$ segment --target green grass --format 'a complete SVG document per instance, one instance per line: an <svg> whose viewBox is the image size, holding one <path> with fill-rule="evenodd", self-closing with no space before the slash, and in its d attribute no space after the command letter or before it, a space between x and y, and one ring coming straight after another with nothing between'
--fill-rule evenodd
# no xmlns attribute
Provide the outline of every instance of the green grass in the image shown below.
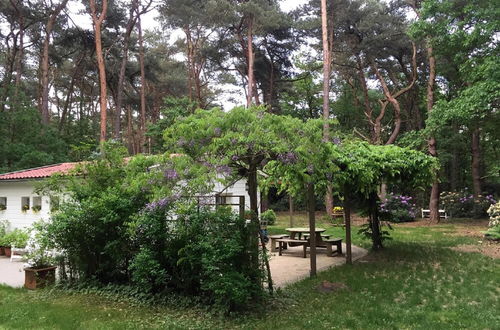
<svg viewBox="0 0 500 330"><path fill-rule="evenodd" d="M447 248L462 244L478 244L478 238L457 236L457 229L467 223L447 224L421 227L398 225L392 233L394 240L388 243L383 251L371 253L367 259L352 266L342 266L320 273L315 279L308 279L295 284L278 293L274 301L270 302L266 312L252 313L230 318L212 317L204 310L195 308L139 306L126 302L117 302L100 296L46 291L32 292L0 286L0 329L126 329L149 328L180 329L190 328L297 329L307 328L312 329L352 328L367 329L499 329L500 262L477 253L460 253ZM349 289L330 293L319 292L316 287L324 280L344 283ZM276 226L271 227L270 231L281 232L287 225L281 216ZM343 228L329 228L328 232L343 237ZM358 244L370 245L355 233L353 240Z"/></svg>

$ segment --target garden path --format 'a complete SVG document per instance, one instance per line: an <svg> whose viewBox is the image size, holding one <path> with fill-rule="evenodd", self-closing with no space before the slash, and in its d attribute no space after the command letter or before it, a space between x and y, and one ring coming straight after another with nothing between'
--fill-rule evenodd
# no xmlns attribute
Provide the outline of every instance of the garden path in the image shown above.
<svg viewBox="0 0 500 330"><path fill-rule="evenodd" d="M9 286L16 287L22 287L24 284L24 272L23 270L24 266L24 262L16 260L12 262L9 260L11 259L1 255L0 260L0 284L5 284Z"/></svg>
<svg viewBox="0 0 500 330"><path fill-rule="evenodd" d="M300 245L299 247L290 247L286 250L284 250L282 256L278 256L278 252L271 254L270 265L273 282L275 287L283 287L305 278L309 276L310 266L309 251L308 249L307 258L303 258L302 253L303 249ZM345 254L341 256L327 257L325 249L318 249L317 258L317 272L323 271L331 267L343 265L346 261ZM352 253L353 261L360 259L368 254L368 250L352 245ZM344 252L346 248L345 244L342 244L342 248Z"/></svg>

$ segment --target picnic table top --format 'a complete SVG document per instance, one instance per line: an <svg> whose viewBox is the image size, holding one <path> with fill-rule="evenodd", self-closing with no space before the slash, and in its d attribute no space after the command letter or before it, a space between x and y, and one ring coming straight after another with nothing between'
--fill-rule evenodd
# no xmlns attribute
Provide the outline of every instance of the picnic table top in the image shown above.
<svg viewBox="0 0 500 330"><path fill-rule="evenodd" d="M286 228L286 231L291 232L305 233L309 233L310 231L311 230L307 227L293 227L291 228ZM316 228L315 231L316 233L320 233L326 231L326 229L322 228Z"/></svg>

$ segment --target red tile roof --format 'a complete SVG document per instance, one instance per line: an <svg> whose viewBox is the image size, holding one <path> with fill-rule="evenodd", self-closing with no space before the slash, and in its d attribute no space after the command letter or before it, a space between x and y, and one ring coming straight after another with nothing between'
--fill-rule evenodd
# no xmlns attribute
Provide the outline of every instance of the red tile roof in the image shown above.
<svg viewBox="0 0 500 330"><path fill-rule="evenodd" d="M31 169L22 170L3 174L0 174L0 180L12 180L33 179L50 177L52 174L59 173L67 173L75 167L78 163L63 163L59 164L50 165Z"/></svg>

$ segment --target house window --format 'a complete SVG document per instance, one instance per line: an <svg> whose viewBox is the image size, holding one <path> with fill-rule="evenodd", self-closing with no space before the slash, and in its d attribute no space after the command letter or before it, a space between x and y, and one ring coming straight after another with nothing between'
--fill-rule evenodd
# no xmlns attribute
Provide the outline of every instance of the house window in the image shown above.
<svg viewBox="0 0 500 330"><path fill-rule="evenodd" d="M0 197L0 211L5 210L7 207L7 197Z"/></svg>
<svg viewBox="0 0 500 330"><path fill-rule="evenodd" d="M21 203L22 211L26 211L29 210L30 206L30 198L28 197L21 197Z"/></svg>
<svg viewBox="0 0 500 330"><path fill-rule="evenodd" d="M222 206L223 205L231 204L232 200L232 194L230 193L226 193L228 194L223 194L219 195L219 202Z"/></svg>
<svg viewBox="0 0 500 330"><path fill-rule="evenodd" d="M40 211L42 208L42 200L41 196L36 196L34 197L33 198L33 203L32 210L36 212Z"/></svg>

